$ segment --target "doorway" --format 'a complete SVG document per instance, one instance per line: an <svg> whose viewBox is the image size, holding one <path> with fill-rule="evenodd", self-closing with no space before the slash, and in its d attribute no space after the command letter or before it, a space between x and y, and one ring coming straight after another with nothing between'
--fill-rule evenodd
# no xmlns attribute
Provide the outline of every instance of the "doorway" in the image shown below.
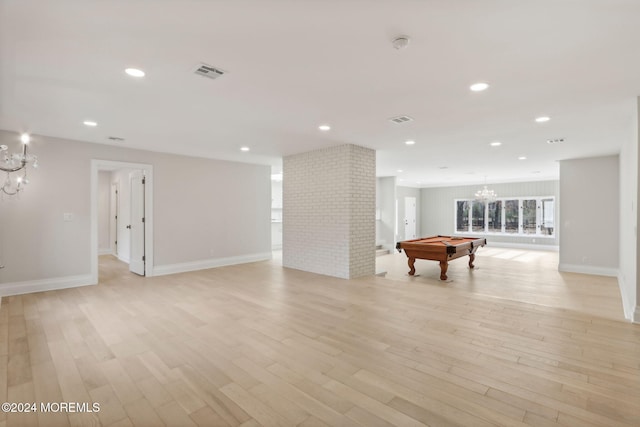
<svg viewBox="0 0 640 427"><path fill-rule="evenodd" d="M416 239L416 197L405 197L405 233L404 240Z"/></svg>
<svg viewBox="0 0 640 427"><path fill-rule="evenodd" d="M118 181L116 202L117 208L112 219L113 205L109 220L115 223L115 237L112 241L114 253L121 260L129 264L129 270L139 275L148 276L153 276L153 208L152 199L153 169L152 165L134 163L99 160L91 160L91 269L92 283L98 283L99 226L100 224L98 203L99 187L99 172L104 171L121 174ZM112 185L111 190L115 191Z"/></svg>

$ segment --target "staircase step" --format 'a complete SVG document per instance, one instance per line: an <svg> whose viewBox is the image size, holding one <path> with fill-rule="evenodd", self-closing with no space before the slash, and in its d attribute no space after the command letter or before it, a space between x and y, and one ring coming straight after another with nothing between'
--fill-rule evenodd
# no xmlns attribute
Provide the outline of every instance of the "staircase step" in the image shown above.
<svg viewBox="0 0 640 427"><path fill-rule="evenodd" d="M383 249L379 248L381 249L376 249L376 256L380 256L389 254L391 252L387 249Z"/></svg>

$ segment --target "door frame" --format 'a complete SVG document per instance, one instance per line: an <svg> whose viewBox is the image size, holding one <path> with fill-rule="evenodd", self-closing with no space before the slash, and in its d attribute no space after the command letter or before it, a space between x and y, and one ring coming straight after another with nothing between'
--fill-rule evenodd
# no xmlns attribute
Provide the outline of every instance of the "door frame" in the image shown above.
<svg viewBox="0 0 640 427"><path fill-rule="evenodd" d="M110 243L111 255L118 256L117 231L118 224L120 213L120 208L119 191L120 193L119 183L115 182L110 182L110 226L109 235Z"/></svg>
<svg viewBox="0 0 640 427"><path fill-rule="evenodd" d="M129 270L133 273L143 276L146 276L146 262L145 243L144 239L145 233L146 213L144 196L146 192L146 176L143 170L134 170L129 173L130 203L129 232ZM141 253L136 252L135 248L141 249ZM142 192L142 197L138 197L139 192ZM142 259L135 259L140 255ZM136 237L141 233L141 238ZM140 186L137 190L134 186ZM141 244L141 248L137 247ZM140 216L134 215L134 213Z"/></svg>
<svg viewBox="0 0 640 427"><path fill-rule="evenodd" d="M114 171L119 169L128 168L143 170L146 178L145 205L145 252L146 268L145 276L149 277L153 276L154 257L153 248L153 166L148 164L92 159L91 164L90 181L91 195L90 218L91 231L90 235L91 279L92 284L98 284L98 171Z"/></svg>

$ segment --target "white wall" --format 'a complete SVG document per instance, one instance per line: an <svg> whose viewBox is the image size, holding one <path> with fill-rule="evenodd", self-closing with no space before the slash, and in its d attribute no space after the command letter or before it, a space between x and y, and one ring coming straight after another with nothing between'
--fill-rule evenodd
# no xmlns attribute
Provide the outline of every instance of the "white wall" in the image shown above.
<svg viewBox="0 0 640 427"><path fill-rule="evenodd" d="M40 168L29 172L31 183L17 203L1 203L3 215L11 226L1 240L12 251L5 251L5 269L0 270L0 294L16 293L33 286L55 282L55 287L64 287L67 283L81 284L91 273L90 251L90 187L91 159L97 159L152 164L154 169L154 264L152 273L156 274L271 258L270 231L270 167L217 160L196 158L44 137L33 135L32 150L39 158ZM0 131L0 142L15 140L15 133ZM73 213L73 220L64 222L63 213Z"/></svg>
<svg viewBox="0 0 640 427"><path fill-rule="evenodd" d="M283 266L341 278L350 278L375 274L375 151L352 145L344 145L285 157L283 163Z"/></svg>
<svg viewBox="0 0 640 427"><path fill-rule="evenodd" d="M559 270L586 273L617 276L619 264L619 229L620 211L619 188L619 156L612 156L565 160L560 161L560 206L561 218L559 223L560 237Z"/></svg>
<svg viewBox="0 0 640 427"><path fill-rule="evenodd" d="M381 177L376 179L376 209L378 213L376 223L376 244L381 245L386 249L393 251L395 247L395 219L396 177Z"/></svg>

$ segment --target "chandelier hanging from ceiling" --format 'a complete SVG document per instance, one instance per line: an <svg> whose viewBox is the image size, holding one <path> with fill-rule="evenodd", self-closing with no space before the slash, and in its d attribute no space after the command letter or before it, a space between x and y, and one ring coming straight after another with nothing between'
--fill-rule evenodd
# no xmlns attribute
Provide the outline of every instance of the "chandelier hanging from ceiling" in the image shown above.
<svg viewBox="0 0 640 427"><path fill-rule="evenodd" d="M5 172L6 176L4 182L0 188L3 193L11 196L19 194L29 182L27 175L27 167L30 163L33 168L38 168L38 161L36 156L28 153L28 147L30 140L30 136L26 133L19 136L22 143L22 148L21 152L9 153L9 147L6 145L0 145L0 171Z"/></svg>
<svg viewBox="0 0 640 427"><path fill-rule="evenodd" d="M485 184L483 189L476 192L475 195L475 199L480 202L485 203L489 203L493 202L497 199L497 195L494 190L489 190Z"/></svg>

